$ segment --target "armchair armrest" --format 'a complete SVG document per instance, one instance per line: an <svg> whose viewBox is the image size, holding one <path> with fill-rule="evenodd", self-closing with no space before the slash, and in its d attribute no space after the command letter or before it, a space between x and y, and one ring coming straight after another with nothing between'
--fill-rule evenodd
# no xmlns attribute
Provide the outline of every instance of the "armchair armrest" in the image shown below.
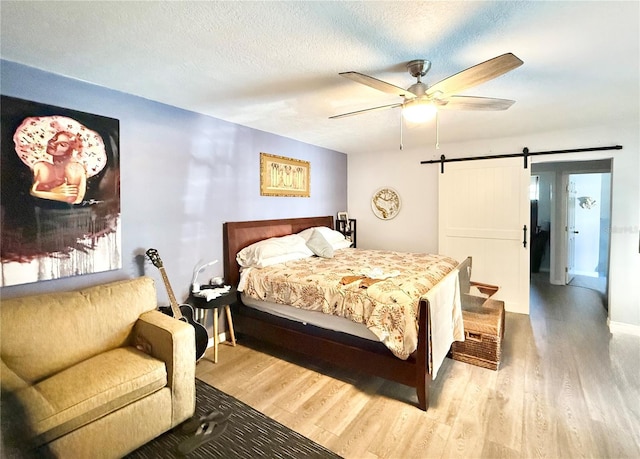
<svg viewBox="0 0 640 459"><path fill-rule="evenodd" d="M172 425L174 426L193 415L195 408L195 368L196 364L195 349L195 335L194 328L189 324L166 315L158 311L154 310L142 314L134 326L133 337L134 342L145 342L150 346L149 353L154 357L165 362L167 371L167 381L172 393Z"/></svg>

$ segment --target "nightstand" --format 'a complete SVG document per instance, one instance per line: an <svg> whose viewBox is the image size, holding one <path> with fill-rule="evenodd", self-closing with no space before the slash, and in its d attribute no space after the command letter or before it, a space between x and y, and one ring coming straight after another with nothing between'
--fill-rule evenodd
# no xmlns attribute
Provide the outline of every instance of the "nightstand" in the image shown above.
<svg viewBox="0 0 640 459"><path fill-rule="evenodd" d="M347 220L335 220L335 229L344 235L346 239L350 240L352 243L352 247L356 247L356 219L351 219Z"/></svg>
<svg viewBox="0 0 640 459"><path fill-rule="evenodd" d="M237 301L237 291L235 287L231 287L229 292L209 301L205 298L191 294L189 299L194 308L200 309L204 310L204 317L202 323L206 324L208 310L213 310L213 329L214 351L214 363L218 363L219 328L219 308L224 307L229 331L229 339L232 346L236 346L236 343L230 306Z"/></svg>

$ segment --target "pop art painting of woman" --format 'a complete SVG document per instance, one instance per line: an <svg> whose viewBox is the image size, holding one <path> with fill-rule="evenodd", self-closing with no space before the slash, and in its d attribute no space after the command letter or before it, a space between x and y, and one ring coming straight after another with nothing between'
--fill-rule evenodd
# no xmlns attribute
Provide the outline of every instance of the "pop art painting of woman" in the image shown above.
<svg viewBox="0 0 640 459"><path fill-rule="evenodd" d="M1 183L2 201L2 266L0 286L5 286L117 269L121 266L120 242L119 149L119 121L114 119L68 109L2 96L2 176Z"/></svg>
<svg viewBox="0 0 640 459"><path fill-rule="evenodd" d="M48 116L46 117L27 117L16 131L13 139L17 155L33 172L33 184L31 188L31 195L39 198L77 204L82 202L86 192L87 178L100 172L106 164L106 156L104 143L100 135L71 118L59 116Z"/></svg>

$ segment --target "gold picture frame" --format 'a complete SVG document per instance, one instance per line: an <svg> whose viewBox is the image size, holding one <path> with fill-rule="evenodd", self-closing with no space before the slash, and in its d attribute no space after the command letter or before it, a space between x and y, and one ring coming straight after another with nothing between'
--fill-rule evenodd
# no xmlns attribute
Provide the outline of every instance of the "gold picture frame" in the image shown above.
<svg viewBox="0 0 640 459"><path fill-rule="evenodd" d="M260 196L266 196L297 197L310 197L310 162L260 152Z"/></svg>

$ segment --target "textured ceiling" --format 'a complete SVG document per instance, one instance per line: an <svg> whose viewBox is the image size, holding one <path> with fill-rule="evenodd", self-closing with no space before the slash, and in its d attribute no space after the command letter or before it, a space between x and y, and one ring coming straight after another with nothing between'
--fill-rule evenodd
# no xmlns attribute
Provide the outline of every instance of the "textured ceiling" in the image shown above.
<svg viewBox="0 0 640 459"><path fill-rule="evenodd" d="M536 132L615 123L639 115L640 2L495 2L299 2L153 2L109 2L103 1L59 2L1 1L1 58L237 123L350 154L399 149L400 113L397 108L330 121L328 116L401 101L397 96L386 94L338 76L338 72L357 71L405 88L416 82L405 70L406 61L428 58L433 66L423 81L431 84L473 65L506 52L512 52L524 61L524 66L462 94L517 100L509 110L498 112L445 111L440 116L440 143L495 137L518 136ZM433 121L425 126L404 126L404 147L434 150L435 128Z"/></svg>

